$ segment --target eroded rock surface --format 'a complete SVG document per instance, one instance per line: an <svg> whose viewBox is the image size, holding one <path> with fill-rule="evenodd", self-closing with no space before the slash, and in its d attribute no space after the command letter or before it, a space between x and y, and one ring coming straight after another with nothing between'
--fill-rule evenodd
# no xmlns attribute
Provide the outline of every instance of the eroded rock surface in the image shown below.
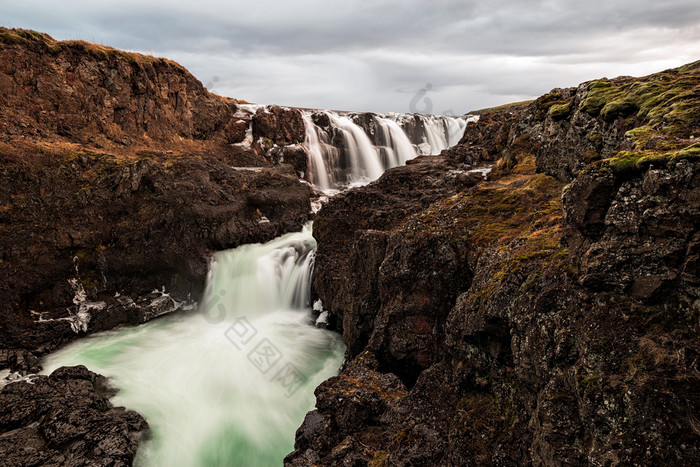
<svg viewBox="0 0 700 467"><path fill-rule="evenodd" d="M287 457L285 465L695 465L700 455L700 396L700 350L698 266L700 170L697 103L698 63L639 79L599 80L566 90L556 90L531 103L484 112L459 146L444 152L446 163L430 174L411 173L411 167L390 170L377 182L333 200L319 213L314 234L321 240L314 286L326 309L340 321L349 359L339 375L317 388L317 405L297 433L296 451ZM455 186L444 182L457 164L497 160L489 179ZM424 204L414 203L414 186L429 194Z"/></svg>
<svg viewBox="0 0 700 467"><path fill-rule="evenodd" d="M113 394L104 377L91 372L83 366L58 368L49 376L36 376L29 382L14 382L0 390L0 455L3 465L10 467L49 466L127 466L132 464L140 440L147 432L148 426L145 420L135 412L112 406L107 397Z"/></svg>

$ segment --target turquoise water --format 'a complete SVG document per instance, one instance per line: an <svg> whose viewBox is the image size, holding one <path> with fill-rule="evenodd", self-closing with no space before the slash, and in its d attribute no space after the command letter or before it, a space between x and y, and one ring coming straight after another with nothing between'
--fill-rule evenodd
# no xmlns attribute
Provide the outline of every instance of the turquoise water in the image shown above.
<svg viewBox="0 0 700 467"><path fill-rule="evenodd" d="M308 227L299 233L289 234L263 245L248 245L216 254L209 276L205 299L196 312L162 318L138 327L115 330L80 340L47 357L43 363L46 374L63 365L83 364L93 371L108 376L120 391L111 401L137 411L148 420L152 436L141 445L135 464L145 466L280 466L285 455L293 450L294 434L315 401L313 391L324 380L336 374L342 362L345 349L338 334L310 326L309 289L315 242Z"/></svg>

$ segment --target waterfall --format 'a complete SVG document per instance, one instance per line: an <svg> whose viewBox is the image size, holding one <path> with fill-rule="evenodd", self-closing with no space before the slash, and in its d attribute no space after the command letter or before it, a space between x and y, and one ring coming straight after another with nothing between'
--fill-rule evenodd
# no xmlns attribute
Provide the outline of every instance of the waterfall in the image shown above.
<svg viewBox="0 0 700 467"><path fill-rule="evenodd" d="M266 244L247 245L217 253L212 261L204 296L196 312L169 315L137 327L116 329L81 339L46 357L42 363L46 374L61 366L81 364L108 377L119 391L111 402L138 411L149 423L152 435L141 443L135 463L142 466L280 465L285 455L293 450L294 434L307 412L315 406L314 389L323 381L337 373L346 350L338 334L311 326L310 285L316 245L308 225L302 232L285 235ZM419 155L437 154L460 139L468 122L465 118L398 114L376 115L303 110L302 115L306 131L304 145L308 158L307 176L314 185L329 192L378 179L385 170L402 164ZM252 124L242 146L254 144ZM241 108L250 114L260 107Z"/></svg>
<svg viewBox="0 0 700 467"><path fill-rule="evenodd" d="M346 116L338 116L332 113L328 113L330 120L335 128L339 129L342 133L343 139L345 146L344 148L349 160L349 172L348 181L353 182L360 182L364 180L374 180L380 177L385 169L380 162L377 149L363 129Z"/></svg>
<svg viewBox="0 0 700 467"><path fill-rule="evenodd" d="M358 184L364 184L377 179L387 169L404 164L418 155L436 155L459 142L470 119L459 117L398 114L373 115L371 119L366 118L367 114L344 114L328 111L313 111L303 110L303 116L306 127L305 147L308 155L308 180L322 190L333 190Z"/></svg>
<svg viewBox="0 0 700 467"><path fill-rule="evenodd" d="M151 428L151 438L141 443L136 460L137 465L199 466L228 465L262 466L281 465L283 457L293 450L294 432L314 405L314 390L321 382L337 373L343 358L344 348L339 335L310 325L310 280L316 245L308 225L302 232L289 234L265 244L248 245L216 254L210 270L204 299L197 312L164 317L141 326L111 331L80 340L49 356L43 363L46 374L63 365L83 364L92 370L108 376L119 391L111 402L136 410L146 418Z"/></svg>
<svg viewBox="0 0 700 467"><path fill-rule="evenodd" d="M306 139L305 143L309 161L310 172L309 174L310 182L322 189L328 189L332 188L331 181L332 173L330 173L326 166L326 160L331 161L330 154L335 154L335 147L329 145L326 141L322 141L320 133L322 131L325 139L327 139L327 135L312 122L310 114L304 113L303 116L306 128Z"/></svg>
<svg viewBox="0 0 700 467"><path fill-rule="evenodd" d="M389 168L405 164L408 160L412 159L418 155L415 148L402 128L394 121L388 118L377 116L375 118L383 138L384 146L382 146L385 150L387 154L387 158L384 167Z"/></svg>

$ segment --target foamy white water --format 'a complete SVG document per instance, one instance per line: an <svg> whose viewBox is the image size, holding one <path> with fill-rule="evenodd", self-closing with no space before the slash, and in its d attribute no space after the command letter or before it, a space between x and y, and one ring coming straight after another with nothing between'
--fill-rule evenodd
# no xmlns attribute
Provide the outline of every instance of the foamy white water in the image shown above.
<svg viewBox="0 0 700 467"><path fill-rule="evenodd" d="M459 142L470 119L460 117L394 114L373 116L371 125L359 115L338 113L329 111L303 111L306 128L305 146L308 156L309 168L307 177L314 185L324 191L335 190L368 183L380 177L387 169L405 164L409 160L421 155L435 155ZM316 117L320 116L328 122L324 128L315 124L312 115ZM409 136L404 125L410 126L413 140Z"/></svg>
<svg viewBox="0 0 700 467"><path fill-rule="evenodd" d="M149 421L152 438L141 445L135 464L146 466L279 466L286 454L292 451L295 431L315 402L313 391L324 380L338 372L345 349L339 335L311 325L309 290L315 245L309 226L301 232L289 234L263 245L248 245L216 254L209 276L205 299L197 312L166 317L138 327L115 330L80 340L47 357L43 363L46 374L63 365L84 364L93 371L109 376L119 392L111 402L136 410Z"/></svg>

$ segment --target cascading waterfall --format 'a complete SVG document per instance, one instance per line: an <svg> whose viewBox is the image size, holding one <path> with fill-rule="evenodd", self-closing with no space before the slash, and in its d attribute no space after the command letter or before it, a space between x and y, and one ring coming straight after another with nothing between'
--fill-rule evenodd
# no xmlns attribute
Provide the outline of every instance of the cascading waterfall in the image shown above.
<svg viewBox="0 0 700 467"><path fill-rule="evenodd" d="M447 143L448 147L451 147L457 145L464 134L467 124L474 122L479 118L475 116L472 116L466 119L449 118L444 120L444 124L446 125L446 133L448 137Z"/></svg>
<svg viewBox="0 0 700 467"><path fill-rule="evenodd" d="M326 160L331 160L330 153L332 152L335 156L335 148L321 139L320 130L313 122L309 114L305 113L301 116L303 116L306 128L306 148L309 159L311 169L310 176L310 182L322 189L328 189L332 188L331 181L332 173L326 168ZM327 135L323 132L324 139L327 139Z"/></svg>
<svg viewBox="0 0 700 467"><path fill-rule="evenodd" d="M144 415L151 427L151 438L140 446L136 465L199 466L224 465L266 466L280 465L285 455L293 450L294 432L315 402L313 391L322 381L337 373L343 358L344 348L339 335L310 325L310 280L316 245L308 225L302 232L285 235L266 244L248 245L216 254L210 271L204 300L197 313L168 316L141 326L111 331L80 340L49 356L43 363L46 374L63 365L83 364L92 370L110 377L119 392L111 401L116 405L123 405Z"/></svg>
<svg viewBox="0 0 700 467"><path fill-rule="evenodd" d="M356 124L348 116L339 116L329 113L330 120L334 126L342 132L346 153L349 159L349 182L355 182L366 180L374 180L379 178L386 168L383 167L379 159L377 149L362 128Z"/></svg>
<svg viewBox="0 0 700 467"><path fill-rule="evenodd" d="M285 235L264 245L248 245L216 254L210 270L203 302L195 312L167 316L134 328L123 328L84 338L47 357L43 363L46 374L61 366L82 364L109 377L119 391L111 402L135 410L148 419L152 436L140 445L136 465L200 466L221 465L267 466L280 465L285 455L293 450L294 433L314 404L314 388L339 370L345 350L339 335L310 325L310 281L316 245L308 225L302 232ZM305 145L309 160L308 180L330 194L341 188L375 180L387 169L403 164L418 155L435 155L459 141L469 120L465 118L398 114L381 115L302 111L307 133ZM252 144L250 134L244 144Z"/></svg>
<svg viewBox="0 0 700 467"><path fill-rule="evenodd" d="M321 190L332 190L376 180L387 169L404 164L418 155L435 155L459 142L470 119L459 117L395 114L373 116L371 122L360 114L341 114L329 111L302 111L306 127L305 145L309 158L309 180ZM326 123L321 126L313 117L320 117Z"/></svg>
<svg viewBox="0 0 700 467"><path fill-rule="evenodd" d="M383 163L385 168L393 167L405 164L409 160L417 156L417 151L401 127L394 121L388 118L376 116L375 118L384 144L382 147L387 155Z"/></svg>

